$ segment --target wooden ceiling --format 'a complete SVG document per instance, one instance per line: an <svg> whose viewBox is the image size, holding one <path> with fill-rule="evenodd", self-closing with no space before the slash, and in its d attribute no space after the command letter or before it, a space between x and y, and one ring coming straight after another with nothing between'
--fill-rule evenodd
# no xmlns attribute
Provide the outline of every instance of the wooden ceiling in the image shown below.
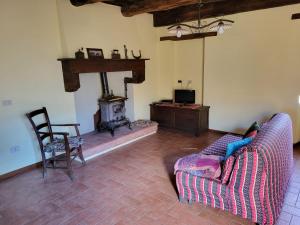
<svg viewBox="0 0 300 225"><path fill-rule="evenodd" d="M196 20L198 17L199 0L70 0L73 5L78 6L100 2L120 6L123 16L133 16L144 13L152 13L155 27L170 25L179 22L184 22ZM228 15L237 13L284 6L300 3L300 0L202 0L203 5L200 10L201 18L209 18Z"/></svg>

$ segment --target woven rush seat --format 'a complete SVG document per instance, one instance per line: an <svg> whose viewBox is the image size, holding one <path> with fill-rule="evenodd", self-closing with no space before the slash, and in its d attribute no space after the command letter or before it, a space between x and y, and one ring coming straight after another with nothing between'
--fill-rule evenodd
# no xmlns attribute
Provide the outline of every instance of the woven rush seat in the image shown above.
<svg viewBox="0 0 300 225"><path fill-rule="evenodd" d="M54 152L65 152L65 144L64 139L58 138L54 138L53 142L47 143L44 147L44 151L49 153ZM68 141L69 143L70 149L78 148L79 146L83 144L83 139L80 137L72 136L74 137L68 137Z"/></svg>

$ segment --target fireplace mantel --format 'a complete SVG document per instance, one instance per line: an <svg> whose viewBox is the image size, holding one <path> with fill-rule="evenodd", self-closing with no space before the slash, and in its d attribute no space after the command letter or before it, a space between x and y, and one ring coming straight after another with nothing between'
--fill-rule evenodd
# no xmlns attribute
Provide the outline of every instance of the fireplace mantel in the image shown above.
<svg viewBox="0 0 300 225"><path fill-rule="evenodd" d="M58 61L61 61L62 65L65 89L66 92L76 92L80 87L79 73L109 72L128 71L132 71L132 77L126 77L124 80L125 83L141 83L145 81L145 61L150 59L82 59L66 58L58 59Z"/></svg>

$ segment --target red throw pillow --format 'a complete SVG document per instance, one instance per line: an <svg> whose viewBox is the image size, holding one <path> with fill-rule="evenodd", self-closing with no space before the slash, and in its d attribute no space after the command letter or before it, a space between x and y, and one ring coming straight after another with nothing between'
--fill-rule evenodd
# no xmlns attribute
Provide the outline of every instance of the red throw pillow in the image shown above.
<svg viewBox="0 0 300 225"><path fill-rule="evenodd" d="M243 138L246 138L252 131L257 130L258 133L260 129L260 128L259 124L256 122L254 122L249 128L243 136Z"/></svg>
<svg viewBox="0 0 300 225"><path fill-rule="evenodd" d="M248 134L247 134L246 138L250 137L255 138L256 134L257 136L258 131L256 130L253 131Z"/></svg>
<svg viewBox="0 0 300 225"><path fill-rule="evenodd" d="M222 184L227 184L230 178L231 174L232 171L234 166L235 158L234 156L230 156L225 162L223 165L223 168L221 180Z"/></svg>

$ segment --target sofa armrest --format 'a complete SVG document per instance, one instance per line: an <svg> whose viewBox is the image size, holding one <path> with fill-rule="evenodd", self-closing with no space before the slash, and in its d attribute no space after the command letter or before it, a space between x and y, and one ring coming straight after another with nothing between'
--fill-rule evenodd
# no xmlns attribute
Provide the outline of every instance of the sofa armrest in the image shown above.
<svg viewBox="0 0 300 225"><path fill-rule="evenodd" d="M188 173L179 170L176 174L176 183L179 195L179 200L182 202L186 201L191 203L194 202L198 202L215 208L219 208L223 210L228 210L228 205L226 199L226 194L227 186L223 184L219 181L192 175Z"/></svg>

